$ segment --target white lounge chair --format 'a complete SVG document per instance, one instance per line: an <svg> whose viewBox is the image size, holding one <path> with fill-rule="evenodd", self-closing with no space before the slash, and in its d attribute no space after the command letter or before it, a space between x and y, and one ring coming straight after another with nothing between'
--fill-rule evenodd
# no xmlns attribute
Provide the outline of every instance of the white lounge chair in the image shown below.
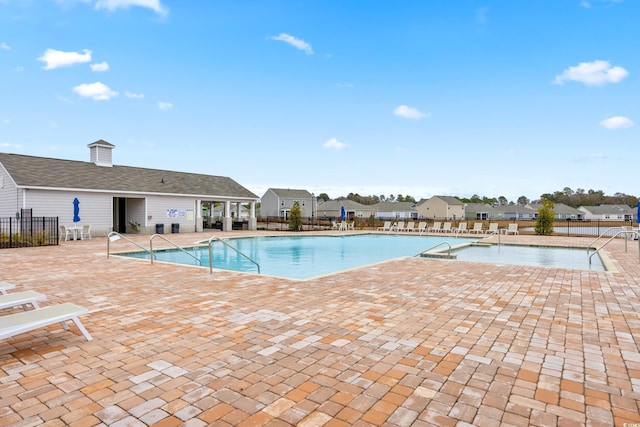
<svg viewBox="0 0 640 427"><path fill-rule="evenodd" d="M92 339L91 335L87 331L78 318L78 316L89 313L87 309L71 303L61 303L63 304L54 305L36 309L0 316L0 339L4 339L36 329L42 328L57 323L62 323L64 328L68 330L67 321L73 321L88 341Z"/></svg>
<svg viewBox="0 0 640 427"><path fill-rule="evenodd" d="M441 230L440 231L444 233L448 233L452 231L451 227L452 225L452 223L450 222L445 222L443 225Z"/></svg>
<svg viewBox="0 0 640 427"><path fill-rule="evenodd" d="M71 230L66 227L67 226L61 225L60 228L60 237L64 236L65 241L68 241L71 234Z"/></svg>
<svg viewBox="0 0 640 427"><path fill-rule="evenodd" d="M2 281L4 282L0 282L0 294L4 294L3 295L7 294L6 290L10 290L15 288L15 285L7 282Z"/></svg>
<svg viewBox="0 0 640 427"><path fill-rule="evenodd" d="M510 223L508 226L508 228L504 229L504 233L505 235L509 234L513 234L515 235L519 234L518 231L518 224L516 223Z"/></svg>
<svg viewBox="0 0 640 427"><path fill-rule="evenodd" d="M467 224L466 222L462 222L458 224L458 227L453 230L456 234L463 233L468 233L469 231L467 228Z"/></svg>
<svg viewBox="0 0 640 427"><path fill-rule="evenodd" d="M336 221L332 221L332 230L339 230L339 225Z"/></svg>
<svg viewBox="0 0 640 427"><path fill-rule="evenodd" d="M417 229L414 231L416 231L422 234L423 232L428 231L427 224L427 222L421 221L423 222L419 222Z"/></svg>
<svg viewBox="0 0 640 427"><path fill-rule="evenodd" d="M33 291L29 290L27 291L18 292L0 295L0 309L22 306L24 310L28 310L30 305L35 309L39 308L38 301L42 301L46 300L46 295Z"/></svg>
<svg viewBox="0 0 640 427"><path fill-rule="evenodd" d="M397 226L395 231L400 232L405 231L405 222L403 221L398 221Z"/></svg>
<svg viewBox="0 0 640 427"><path fill-rule="evenodd" d="M409 221L403 231L408 232L413 232L415 228L415 222L413 221Z"/></svg>
<svg viewBox="0 0 640 427"><path fill-rule="evenodd" d="M473 227L470 231L470 233L482 233L483 231L483 223L481 222L475 222Z"/></svg>
<svg viewBox="0 0 640 427"><path fill-rule="evenodd" d="M440 232L442 229L442 222L437 221L435 222L434 222L433 226L428 229L428 231L433 232Z"/></svg>
<svg viewBox="0 0 640 427"><path fill-rule="evenodd" d="M377 228L377 231L390 231L391 229L391 221L385 221L383 226Z"/></svg>
<svg viewBox="0 0 640 427"><path fill-rule="evenodd" d="M487 232L487 234L498 234L499 232L498 223L490 223Z"/></svg>
<svg viewBox="0 0 640 427"><path fill-rule="evenodd" d="M89 239L92 239L91 232L91 226L89 225L83 225L81 232L80 230L81 236L81 240L84 240L87 235Z"/></svg>

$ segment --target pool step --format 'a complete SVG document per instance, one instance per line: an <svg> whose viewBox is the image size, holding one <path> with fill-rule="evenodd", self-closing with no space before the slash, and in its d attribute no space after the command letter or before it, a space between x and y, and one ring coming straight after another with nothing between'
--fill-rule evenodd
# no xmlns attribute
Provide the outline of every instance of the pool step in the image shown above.
<svg viewBox="0 0 640 427"><path fill-rule="evenodd" d="M420 256L423 257L429 258L446 259L457 259L457 254L449 254L445 252L428 252L424 253L421 253Z"/></svg>

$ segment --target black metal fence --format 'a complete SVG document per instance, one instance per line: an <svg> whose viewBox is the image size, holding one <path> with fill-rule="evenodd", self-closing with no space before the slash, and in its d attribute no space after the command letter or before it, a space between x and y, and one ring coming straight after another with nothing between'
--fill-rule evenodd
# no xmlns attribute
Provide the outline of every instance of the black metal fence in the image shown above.
<svg viewBox="0 0 640 427"><path fill-rule="evenodd" d="M58 217L32 217L29 210L23 210L19 218L7 217L9 218L0 218L0 248L12 248L42 246L51 246L59 244L59 224Z"/></svg>

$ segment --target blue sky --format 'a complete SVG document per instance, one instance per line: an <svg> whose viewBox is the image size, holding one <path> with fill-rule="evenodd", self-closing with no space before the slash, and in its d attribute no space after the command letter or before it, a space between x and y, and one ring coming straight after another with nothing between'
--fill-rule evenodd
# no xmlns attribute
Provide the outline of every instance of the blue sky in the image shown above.
<svg viewBox="0 0 640 427"><path fill-rule="evenodd" d="M261 197L268 187L305 189L335 198L352 192L364 195L410 195L418 199L437 195L538 198L541 194L569 188L639 195L636 173L640 164L639 140L640 0L543 0L530 2L508 0L308 1L278 0L216 1L138 0L0 0L0 152L89 161L88 144L101 138L115 145L114 164L229 176Z"/></svg>

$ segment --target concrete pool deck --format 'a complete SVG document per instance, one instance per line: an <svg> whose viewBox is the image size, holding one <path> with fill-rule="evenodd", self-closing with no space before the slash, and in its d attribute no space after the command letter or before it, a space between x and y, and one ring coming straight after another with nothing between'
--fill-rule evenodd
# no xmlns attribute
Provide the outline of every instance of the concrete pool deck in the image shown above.
<svg viewBox="0 0 640 427"><path fill-rule="evenodd" d="M269 277L193 267L106 256L106 237L60 243L59 247L0 249L0 280L16 284L16 290L35 290L49 296L43 305L72 301L91 310L81 320L94 339L87 342L73 324L68 332L56 325L0 341L0 425L143 426L251 426L348 426L352 425L421 426L474 425L480 426L573 425L607 426L640 423L640 261L637 242L612 241L605 249L617 271L608 272L472 263L425 258L404 258L305 281ZM594 238L520 236L501 236L502 243L550 244L586 247ZM167 234L167 238L186 246L209 237L270 234L257 232ZM112 251L134 248L122 240L111 244ZM128 236L148 248L149 236Z"/></svg>

